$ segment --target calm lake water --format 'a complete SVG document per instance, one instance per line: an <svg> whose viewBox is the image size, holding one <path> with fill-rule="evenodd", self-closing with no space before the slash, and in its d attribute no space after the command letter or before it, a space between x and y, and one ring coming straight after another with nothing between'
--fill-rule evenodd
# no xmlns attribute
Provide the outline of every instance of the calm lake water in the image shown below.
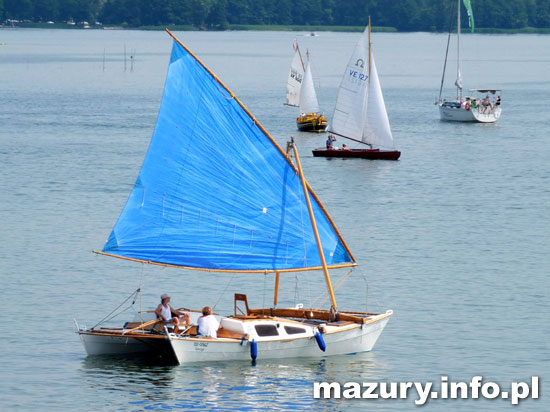
<svg viewBox="0 0 550 412"><path fill-rule="evenodd" d="M526 35L501 36L471 35L463 36L463 75L465 87L502 87L503 116L495 125L441 123L434 101L438 93L447 36L426 33L373 34L374 51L396 144L403 154L399 162L312 158L311 149L324 144L325 136L295 131L296 109L283 106L293 38L297 38L303 51L309 48L320 105L331 118L340 79L359 33L321 33L317 38L289 32L175 33L227 84L282 146L292 135L296 138L307 178L331 214L361 266L335 294L342 307L373 311L394 310L394 314L372 353L313 360L260 361L254 366L247 362L167 366L140 361L87 358L74 328L73 319L90 327L113 310L140 285L143 297L121 317L132 317L135 310L154 308L161 293L170 292L174 305L199 308L212 303L220 314L233 312L233 292L247 293L252 307L271 304L274 277L208 274L150 267L98 256L90 251L102 247L132 188L155 125L172 43L164 32L19 30L0 29L0 185L1 271L4 321L0 343L0 409L7 411L117 410L122 411L161 410L414 410L416 395L402 400L314 400L313 381L364 382L434 381L436 387L444 376L468 383L475 374L509 389L511 381L529 381L532 375L540 376L540 400L526 399L514 408L509 400L430 400L423 410L452 411L549 410L550 352L550 222L548 213L550 202L550 57L548 36ZM282 276L279 305L307 304L325 292L321 273ZM335 282L346 273L334 273Z"/></svg>

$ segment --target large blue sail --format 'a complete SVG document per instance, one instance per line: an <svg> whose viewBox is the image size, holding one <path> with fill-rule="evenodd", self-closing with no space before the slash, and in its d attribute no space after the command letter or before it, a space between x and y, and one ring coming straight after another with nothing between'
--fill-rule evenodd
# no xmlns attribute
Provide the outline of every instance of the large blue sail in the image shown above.
<svg viewBox="0 0 550 412"><path fill-rule="evenodd" d="M182 45L174 41L163 97L155 130L139 176L126 204L103 250L106 254L153 263L208 270L249 271L297 270L322 266L310 220L300 178L280 148L262 129L217 78ZM328 266L348 266L356 264L327 215L315 198L311 197L313 209Z"/></svg>

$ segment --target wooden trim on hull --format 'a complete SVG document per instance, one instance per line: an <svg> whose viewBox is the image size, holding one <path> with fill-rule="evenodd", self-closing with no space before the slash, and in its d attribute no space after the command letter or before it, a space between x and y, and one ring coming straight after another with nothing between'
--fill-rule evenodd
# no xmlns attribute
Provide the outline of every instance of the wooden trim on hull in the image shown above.
<svg viewBox="0 0 550 412"><path fill-rule="evenodd" d="M250 315L271 317L292 318L315 319L329 322L330 318L330 311L326 310L310 309L278 308L269 308L265 309L250 309ZM379 314L356 312L338 312L336 321L347 321L361 324L366 323L374 316L379 316Z"/></svg>
<svg viewBox="0 0 550 412"><path fill-rule="evenodd" d="M312 151L314 156L315 157L328 157L351 158L358 158L374 160L376 159L383 160L398 160L401 154L401 151L388 151L377 149L361 149L339 150L331 149L333 150L323 149L316 149Z"/></svg>

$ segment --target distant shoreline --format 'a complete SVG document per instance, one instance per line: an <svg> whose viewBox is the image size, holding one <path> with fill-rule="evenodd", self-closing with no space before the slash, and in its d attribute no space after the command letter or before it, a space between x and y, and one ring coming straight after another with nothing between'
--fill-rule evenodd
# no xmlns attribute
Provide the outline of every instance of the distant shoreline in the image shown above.
<svg viewBox="0 0 550 412"><path fill-rule="evenodd" d="M222 30L209 29L202 27L197 27L189 25L179 25L145 26L133 27L126 25L107 25L93 26L88 28L62 23L22 23L15 26L0 26L0 28L36 28L82 30L131 30L160 31L167 28L173 31L282 31L294 31L315 33L318 32L362 32L365 27L361 26L309 26L287 25L249 25L233 24ZM480 34L550 34L550 28L539 28L525 27L527 28L515 29L483 28L476 28L475 33ZM444 33L436 31L399 31L393 27L372 26L372 32L379 32L404 33L416 33L420 32L433 33ZM463 34L469 34L468 28L464 28Z"/></svg>

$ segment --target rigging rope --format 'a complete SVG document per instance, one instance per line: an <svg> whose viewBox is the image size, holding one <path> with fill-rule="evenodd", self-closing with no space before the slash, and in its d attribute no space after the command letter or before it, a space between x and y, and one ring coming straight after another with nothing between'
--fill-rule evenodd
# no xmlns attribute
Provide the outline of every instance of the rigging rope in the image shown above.
<svg viewBox="0 0 550 412"><path fill-rule="evenodd" d="M220 294L217 301L216 302L213 306L213 310L215 309L221 299L222 296L226 294L225 293L229 287L234 278L236 274L237 273L233 273L226 286L222 292Z"/></svg>
<svg viewBox="0 0 550 412"><path fill-rule="evenodd" d="M294 301L294 305L296 306L299 299L299 281L297 273L295 273L295 288Z"/></svg>
<svg viewBox="0 0 550 412"><path fill-rule="evenodd" d="M323 307L326 302L330 299L330 296L327 296L326 292L324 292L320 295L312 302L311 307L313 308L317 303L320 299L323 299L318 305L317 307ZM344 284L344 283L354 270L353 268L352 268L334 284L333 289L333 291L335 291Z"/></svg>
<svg viewBox="0 0 550 412"><path fill-rule="evenodd" d="M101 324L106 321L110 320L115 317L127 310L133 305L137 296L141 291L141 289L139 288L131 294L116 308L101 320L95 325L91 328L94 329ZM132 298L133 296L134 298L133 303L129 306L120 312L113 315L122 305Z"/></svg>

